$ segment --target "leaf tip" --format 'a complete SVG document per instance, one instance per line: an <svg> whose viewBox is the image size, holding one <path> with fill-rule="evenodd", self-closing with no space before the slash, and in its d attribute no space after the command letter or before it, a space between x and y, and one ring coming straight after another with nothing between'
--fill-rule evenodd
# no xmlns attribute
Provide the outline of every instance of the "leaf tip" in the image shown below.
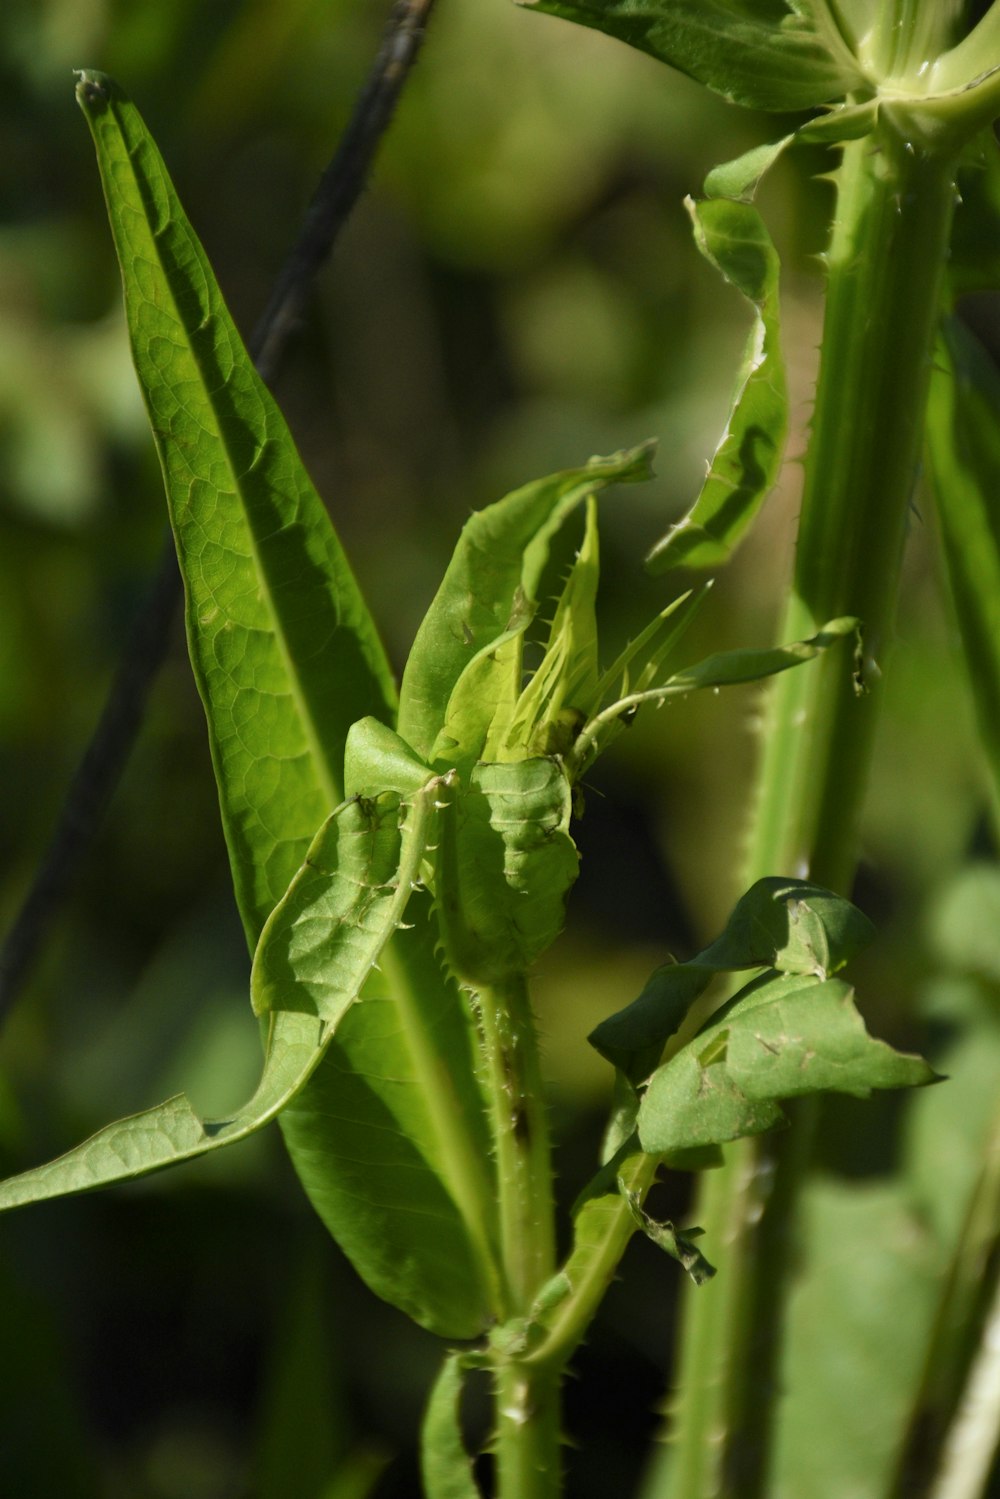
<svg viewBox="0 0 1000 1499"><path fill-rule="evenodd" d="M96 115L104 112L113 97L120 96L121 92L118 86L108 75L93 69L74 70L74 76L77 80L75 92L77 101L86 114Z"/></svg>
<svg viewBox="0 0 1000 1499"><path fill-rule="evenodd" d="M588 460L587 468L592 469L619 482L643 482L654 477L653 464L658 445L657 438L650 438L635 446L607 456L595 455Z"/></svg>

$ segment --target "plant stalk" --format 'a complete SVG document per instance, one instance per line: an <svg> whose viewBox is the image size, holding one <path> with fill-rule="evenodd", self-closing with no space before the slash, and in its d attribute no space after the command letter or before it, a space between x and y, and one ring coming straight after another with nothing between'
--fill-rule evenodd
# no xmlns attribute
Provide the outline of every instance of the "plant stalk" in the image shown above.
<svg viewBox="0 0 1000 1499"><path fill-rule="evenodd" d="M561 1492L560 1421L560 1385L563 1369L538 1369L513 1360L498 1367L495 1377L495 1395L497 1420L494 1450L496 1469L496 1499L556 1499Z"/></svg>
<svg viewBox="0 0 1000 1499"><path fill-rule="evenodd" d="M781 638L802 638L835 616L854 615L862 621L863 647L852 662L849 641L777 680L772 690L745 885L767 875L804 877L849 894L857 857L857 833L881 695L880 679L893 620L903 548L920 455L926 398L955 193L955 158L930 155L902 135L884 108L874 134L844 146L830 246L824 334L811 440L808 447L794 577ZM676 1415L666 1479L651 1490L659 1499L703 1499L722 1494L758 1499L766 1490L779 1385L778 1355L795 1205L808 1154L804 1133L815 1112L798 1107L790 1132L730 1146L724 1168L705 1177L698 1215L721 1267L716 1281L687 1293Z"/></svg>
<svg viewBox="0 0 1000 1499"><path fill-rule="evenodd" d="M513 974L500 984L479 990L480 1020L487 1087L490 1096L497 1164L501 1251L508 1300L507 1317L524 1317L555 1268L555 1241L550 1138L545 1108L538 1041L525 975ZM494 1376L496 1411L496 1499L556 1499L561 1487L559 1387L562 1367L530 1368L514 1357L497 1364Z"/></svg>
<svg viewBox="0 0 1000 1499"><path fill-rule="evenodd" d="M555 1266L554 1215L550 1139L546 1115L538 1044L525 975L513 974L504 983L479 990L480 1016L497 1161L502 1264L507 1282L509 1316L525 1315L541 1286L552 1276Z"/></svg>

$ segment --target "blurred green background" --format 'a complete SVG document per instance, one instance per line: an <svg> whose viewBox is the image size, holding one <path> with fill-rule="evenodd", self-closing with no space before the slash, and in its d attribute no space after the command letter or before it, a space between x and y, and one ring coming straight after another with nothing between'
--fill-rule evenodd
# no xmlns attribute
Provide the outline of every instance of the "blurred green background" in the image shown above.
<svg viewBox="0 0 1000 1499"><path fill-rule="evenodd" d="M366 193L324 274L276 391L400 665L465 515L527 479L653 435L661 440L657 482L603 500L606 656L670 596L641 572L643 553L691 500L720 434L747 323L745 306L695 254L682 203L712 167L789 126L733 109L638 53L500 0L439 0L426 47ZM7 0L0 15L0 921L8 922L23 895L153 569L163 522L162 495L126 343L118 280L88 133L73 100L73 67L113 73L143 109L241 327L249 333L381 36L388 5L361 0ZM366 1293L312 1220L273 1130L234 1151L135 1187L18 1213L0 1226L0 1493L152 1499L332 1499L416 1494L414 1435L438 1348ZM186 1088L202 1110L219 1113L242 1101L257 1074L257 1040L246 997L248 963L230 894L203 724L178 631L132 764L39 969L0 1036L0 1153L10 1172L55 1154L107 1120ZM974 930L997 933L992 837L949 611L941 599L930 515L914 507L904 597L857 895L883 934L859 981L871 1025L889 1038L963 1055L956 1087L928 1125L896 1100L833 1108L820 1141L827 1182L813 1209L825 1240L845 1220L905 1269L908 1306L927 1305L940 1260L934 1211L952 1214L994 1086L997 956L955 938L970 907L990 913ZM627 1002L668 951L686 957L712 935L737 893L760 693L754 689L674 707L637 724L594 775L579 836L585 862L566 935L537 978L567 1202L591 1170L609 1078L583 1039L598 1018ZM678 1270L649 1245L635 1245L568 1390L571 1491L583 1498L635 1490L668 1376ZM761 201L785 263L785 335L793 388L792 456L803 450L820 316L818 267L831 161L803 152L768 179ZM791 553L799 469L795 465L685 643L685 655L771 640ZM788 1494L825 1494L815 1455L788 1442ZM930 1139L904 1204L887 1176L921 1131ZM684 1212L685 1182L666 1190L664 1212ZM884 1245L881 1193L889 1196L894 1238ZM865 1187L837 1216L845 1179Z"/></svg>

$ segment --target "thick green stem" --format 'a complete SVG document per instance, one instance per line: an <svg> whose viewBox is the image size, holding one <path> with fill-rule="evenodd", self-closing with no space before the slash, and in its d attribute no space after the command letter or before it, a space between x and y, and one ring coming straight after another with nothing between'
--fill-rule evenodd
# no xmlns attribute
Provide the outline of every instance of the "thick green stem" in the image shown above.
<svg viewBox="0 0 1000 1499"><path fill-rule="evenodd" d="M544 1100L538 1044L525 977L518 973L501 986L480 989L480 1013L497 1156L501 1249L509 1299L508 1316L524 1315L538 1291L554 1271L554 1217L550 1142Z"/></svg>
<svg viewBox="0 0 1000 1499"><path fill-rule="evenodd" d="M502 985L480 989L480 1016L497 1160L501 1249L510 1317L524 1316L556 1267L550 1138L546 1116L538 1044L526 979L518 973ZM497 1499L556 1499L561 1483L559 1389L561 1369L530 1369L515 1359L498 1364L495 1374Z"/></svg>
<svg viewBox="0 0 1000 1499"><path fill-rule="evenodd" d="M849 893L856 861L857 831L879 705L881 672L892 624L907 519L918 466L931 355L954 200L954 161L931 157L903 138L884 109L876 134L846 146L839 170L820 372L801 514L793 585L782 638L810 635L828 618L855 614L863 623L863 656L852 663L849 643L778 679L772 693L746 884L766 874L796 875ZM668 1480L655 1491L669 1499L695 1499L724 1493L754 1499L765 1492L778 1383L777 1359L795 1200L806 1157L801 1129L811 1111L799 1109L789 1133L730 1147L724 1169L707 1175L699 1212L721 1270L715 1281L688 1293L679 1383L681 1389Z"/></svg>
<svg viewBox="0 0 1000 1499"><path fill-rule="evenodd" d="M857 681L843 647L778 680L771 699L747 879L768 873L799 874L841 890L850 889L856 859L857 829L880 698L880 676L893 620L901 557L921 449L927 388L954 197L954 164L925 157L907 146L886 121L877 134L846 146L839 174L819 381L806 467L793 587L784 624L785 638L797 638L840 614L861 618L865 647Z"/></svg>
<svg viewBox="0 0 1000 1499"><path fill-rule="evenodd" d="M495 1377L497 1424L494 1450L497 1476L496 1499L554 1499L561 1493L560 1406L559 1391L562 1369L532 1368L518 1361L500 1365Z"/></svg>

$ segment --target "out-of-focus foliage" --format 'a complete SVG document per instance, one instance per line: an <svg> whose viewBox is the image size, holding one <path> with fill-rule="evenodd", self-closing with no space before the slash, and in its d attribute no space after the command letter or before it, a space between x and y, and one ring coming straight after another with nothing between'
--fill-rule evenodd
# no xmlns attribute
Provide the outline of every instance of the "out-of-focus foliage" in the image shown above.
<svg viewBox="0 0 1000 1499"><path fill-rule="evenodd" d="M657 435L659 480L606 512L601 607L611 650L666 601L640 559L696 494L721 432L746 330L745 309L696 253L682 202L713 166L764 140L776 127L603 37L495 0L443 0L369 191L328 268L276 391L398 664L467 513L533 476ZM165 507L127 351L116 271L90 143L73 99L72 68L94 66L120 77L148 118L242 330L249 331L378 41L387 7L354 0L10 0L0 14L0 920L7 921L27 883L154 561ZM11 1220L4 1239L4 1301L25 1323L4 1322L4 1351L32 1346L15 1399L0 1401L0 1492L200 1499L273 1492L278 1436L294 1418L314 1432L325 1410L331 1436L302 1495L366 1493L384 1453L397 1453L375 1492L414 1493L413 1431L438 1353L433 1344L367 1295L316 1229L275 1138L264 1136L216 1159L117 1193L43 1208ZM219 1114L243 1101L260 1060L200 708L178 639L117 802L35 979L0 1037L3 1174L56 1153L102 1121L183 1088L203 1112ZM668 950L688 958L717 927L737 892L759 687L667 707L624 734L588 787L579 840L584 860L566 935L541 969L537 987L569 1194L592 1172L607 1071L584 1036L631 997ZM912 931L971 854L992 853L970 723L920 512L915 509L885 723L864 834L866 859L856 898L883 935L858 980L873 1031L909 1047L942 1033L953 1098L983 1098L991 1083L974 1040L982 1006L916 1019L928 958ZM588 1379L570 1387L568 1425L590 1432L586 1465L568 1462L575 1495L629 1491L663 1382L675 1275L668 1260L637 1244L580 1364L599 1371L600 1407L587 1407ZM800 151L777 167L759 202L782 256L794 452L801 451L818 325L813 255L822 245L824 156ZM689 634L690 656L768 640L789 563L796 467ZM902 1150L900 1111L943 1108L944 1086L910 1104L888 1103L876 1154L850 1104L836 1105L822 1153L830 1173L884 1179ZM327 1289L318 1338L290 1311L304 1263ZM880 1198L847 1211L858 1232L884 1212ZM923 1277L929 1252L921 1239L901 1273ZM839 1185L815 1204L821 1232L837 1205ZM288 1391L326 1391L316 1406Z"/></svg>

